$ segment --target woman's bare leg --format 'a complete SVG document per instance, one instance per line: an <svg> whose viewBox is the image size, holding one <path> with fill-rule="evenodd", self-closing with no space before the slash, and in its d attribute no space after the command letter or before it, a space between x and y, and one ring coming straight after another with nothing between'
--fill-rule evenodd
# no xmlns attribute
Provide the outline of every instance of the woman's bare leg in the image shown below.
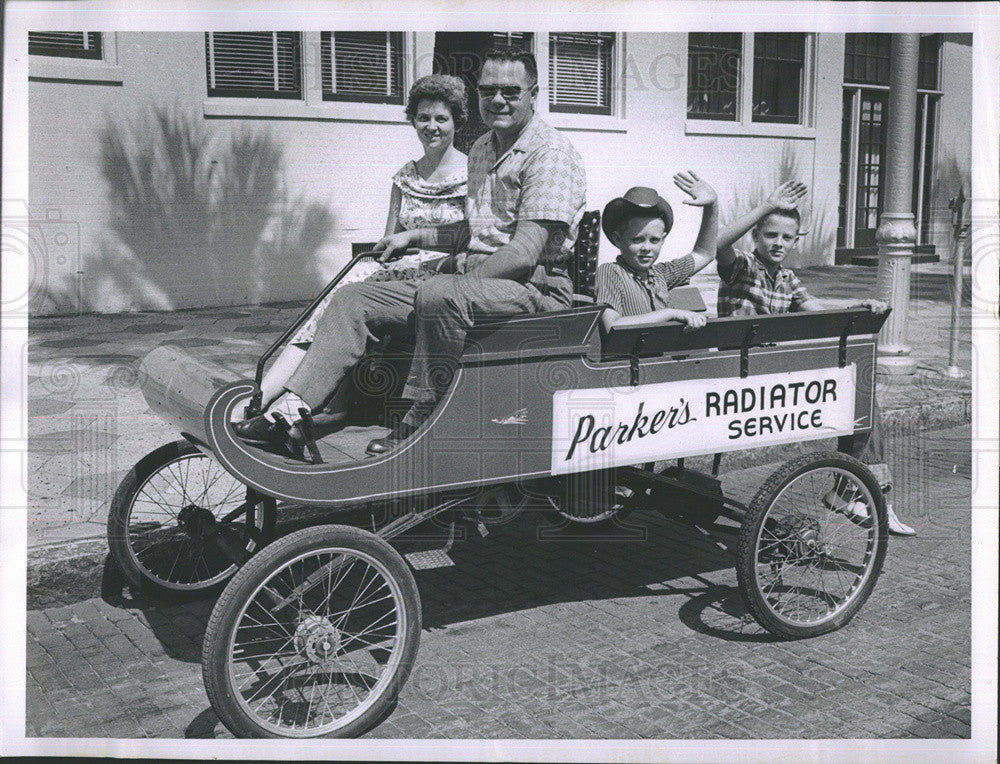
<svg viewBox="0 0 1000 764"><path fill-rule="evenodd" d="M285 390L284 386L301 361L308 348L308 344L287 344L266 372L261 383L263 408L265 408Z"/></svg>

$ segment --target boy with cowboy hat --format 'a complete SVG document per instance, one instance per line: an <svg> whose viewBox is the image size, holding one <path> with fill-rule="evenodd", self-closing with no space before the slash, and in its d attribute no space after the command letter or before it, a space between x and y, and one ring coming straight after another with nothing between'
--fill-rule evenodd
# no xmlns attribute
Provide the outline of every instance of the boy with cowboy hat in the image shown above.
<svg viewBox="0 0 1000 764"><path fill-rule="evenodd" d="M615 262L599 265L596 275L597 301L610 305L602 314L602 325L605 330L655 319L682 321L688 330L705 326L704 314L670 307L670 290L685 283L715 258L718 226L717 195L712 187L692 172L675 174L674 183L692 198L683 203L703 208L702 222L693 250L687 255L657 264L663 243L673 224L673 214L670 206L653 188L635 187L607 204L602 214L602 227L608 239L618 248L620 253Z"/></svg>

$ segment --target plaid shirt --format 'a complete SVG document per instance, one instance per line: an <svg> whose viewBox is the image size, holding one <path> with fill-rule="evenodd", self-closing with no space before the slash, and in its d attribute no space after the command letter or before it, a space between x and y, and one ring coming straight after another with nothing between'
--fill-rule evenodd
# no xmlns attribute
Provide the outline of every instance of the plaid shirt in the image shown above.
<svg viewBox="0 0 1000 764"><path fill-rule="evenodd" d="M470 255L493 253L512 239L518 220L560 221L568 226L567 237L558 239L552 237L530 281L544 292L564 293L568 304L573 289L564 265L571 255L585 206L586 178L582 159L570 142L535 114L508 151L498 157L495 138L492 131L481 136L470 150L466 212L471 237L467 250Z"/></svg>
<svg viewBox="0 0 1000 764"><path fill-rule="evenodd" d="M812 298L791 269L780 266L772 279L768 273L763 262L753 253L736 250L736 259L728 271L719 266L719 275L722 280L718 294L718 317L796 312L801 309L801 304Z"/></svg>
<svg viewBox="0 0 1000 764"><path fill-rule="evenodd" d="M605 303L622 316L634 316L670 307L669 290L687 283L695 272L695 263L692 254L652 265L648 272L635 271L623 262L620 256L614 263L606 263L598 266L596 274L596 302Z"/></svg>

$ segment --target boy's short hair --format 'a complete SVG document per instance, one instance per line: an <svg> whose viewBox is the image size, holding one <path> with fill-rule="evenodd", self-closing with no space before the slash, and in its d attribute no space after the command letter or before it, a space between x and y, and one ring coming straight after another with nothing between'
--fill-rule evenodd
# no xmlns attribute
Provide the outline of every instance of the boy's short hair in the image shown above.
<svg viewBox="0 0 1000 764"><path fill-rule="evenodd" d="M791 220L795 222L797 229L801 227L801 214L797 208L789 209L775 209L760 219L754 227L754 232L757 233L769 218L773 216L783 217Z"/></svg>

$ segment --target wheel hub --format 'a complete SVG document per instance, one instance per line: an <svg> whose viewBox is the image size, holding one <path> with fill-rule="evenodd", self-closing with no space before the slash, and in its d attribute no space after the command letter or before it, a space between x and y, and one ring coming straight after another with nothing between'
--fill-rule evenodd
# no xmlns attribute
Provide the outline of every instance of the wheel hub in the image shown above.
<svg viewBox="0 0 1000 764"><path fill-rule="evenodd" d="M191 538L203 538L214 530L216 523L216 519L213 513L209 510L193 504L189 504L181 509L178 513L178 523Z"/></svg>
<svg viewBox="0 0 1000 764"><path fill-rule="evenodd" d="M309 615L302 620L296 630L294 640L296 650L307 659L317 664L325 664L332 660L340 651L342 640L341 632L326 617L315 615Z"/></svg>
<svg viewBox="0 0 1000 764"><path fill-rule="evenodd" d="M820 525L814 518L799 518L797 519L787 519L777 522L772 532L778 542L762 562L780 563L790 558L798 562L817 562L827 554L827 546L822 543Z"/></svg>

